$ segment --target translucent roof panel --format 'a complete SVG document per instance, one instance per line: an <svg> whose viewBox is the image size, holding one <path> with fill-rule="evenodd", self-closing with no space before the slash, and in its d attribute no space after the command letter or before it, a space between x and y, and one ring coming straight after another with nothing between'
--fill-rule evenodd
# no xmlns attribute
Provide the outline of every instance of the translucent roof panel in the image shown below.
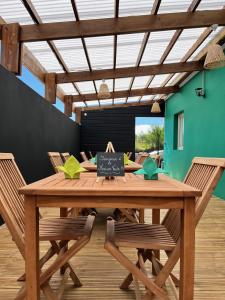
<svg viewBox="0 0 225 300"><path fill-rule="evenodd" d="M112 105L113 103L112 104L112 99L107 99L105 100L100 100L100 105Z"/></svg>
<svg viewBox="0 0 225 300"><path fill-rule="evenodd" d="M118 99L114 99L114 104L125 104L126 102L126 98L116 98Z"/></svg>
<svg viewBox="0 0 225 300"><path fill-rule="evenodd" d="M76 90L72 84L73 83L66 83L62 84L58 84L58 86L62 88L66 95L67 94L72 94L76 95L78 94Z"/></svg>
<svg viewBox="0 0 225 300"><path fill-rule="evenodd" d="M89 19L106 18L110 18L114 17L114 0L106 0L102 1L96 0L76 0L77 7L80 19ZM70 2L69 0L67 1Z"/></svg>
<svg viewBox="0 0 225 300"><path fill-rule="evenodd" d="M131 78L129 77L130 78L125 78L115 79L115 89L116 91L121 90L128 90L128 89L130 85Z"/></svg>
<svg viewBox="0 0 225 300"><path fill-rule="evenodd" d="M130 97L127 99L127 103L133 103L138 102L139 98L140 97Z"/></svg>
<svg viewBox="0 0 225 300"><path fill-rule="evenodd" d="M138 77L135 77L135 79L132 87L135 89L137 89L144 88L146 85L149 79L149 76L142 76Z"/></svg>
<svg viewBox="0 0 225 300"><path fill-rule="evenodd" d="M99 69L112 68L113 66L113 36L103 36L105 37L101 37L87 38L85 39L88 52L91 62L91 64L93 69Z"/></svg>
<svg viewBox="0 0 225 300"><path fill-rule="evenodd" d="M165 13L178 12L182 12L187 11L189 6L190 6L191 2L191 0L178 0L180 1L174 0L162 0L161 3L158 14L159 13L161 14Z"/></svg>
<svg viewBox="0 0 225 300"><path fill-rule="evenodd" d="M87 101L86 103L88 107L91 106L99 106L99 101L95 100L97 101Z"/></svg>
<svg viewBox="0 0 225 300"><path fill-rule="evenodd" d="M25 44L28 48L44 67L48 72L62 72L63 70L61 66L47 43L48 42L33 42L31 43L25 43Z"/></svg>
<svg viewBox="0 0 225 300"><path fill-rule="evenodd" d="M55 1L47 0L32 0L32 3L34 6L42 21L46 23L49 22L59 22L66 21L75 20L74 14L72 8L71 1L67 0L53 0Z"/></svg>
<svg viewBox="0 0 225 300"><path fill-rule="evenodd" d="M95 93L95 90L93 82L89 81L84 81L86 82L78 82L76 83L79 89L82 94L93 93Z"/></svg>
<svg viewBox="0 0 225 300"><path fill-rule="evenodd" d="M148 101L152 99L154 97L151 95L146 95L140 98L142 99L139 101Z"/></svg>
<svg viewBox="0 0 225 300"><path fill-rule="evenodd" d="M33 22L29 14L20 0L1 0L0 3L0 15L6 22L11 23L17 22L21 24L32 24Z"/></svg>
<svg viewBox="0 0 225 300"><path fill-rule="evenodd" d="M160 74L162 75L158 75L154 76L154 78L151 83L149 87L151 88L152 87L158 87L162 85L163 81L167 78L168 74Z"/></svg>
<svg viewBox="0 0 225 300"><path fill-rule="evenodd" d="M160 63L160 60L170 41L173 36L175 31L163 31L163 33L161 32L153 32L151 33L146 47L143 55L142 60L140 65L149 65L156 64Z"/></svg>
<svg viewBox="0 0 225 300"><path fill-rule="evenodd" d="M225 5L225 1L223 0L201 0L201 2L199 6L198 5L198 10L205 10L222 9Z"/></svg>
<svg viewBox="0 0 225 300"><path fill-rule="evenodd" d="M183 30L183 31L167 58L166 57L165 63L170 63L180 61L190 48L195 42L204 30L204 28L196 28L194 29L187 29Z"/></svg>
<svg viewBox="0 0 225 300"><path fill-rule="evenodd" d="M117 67L122 67L135 66L137 59L141 46L141 45L144 35L143 33L139 34L133 34L119 35L117 39Z"/></svg>
<svg viewBox="0 0 225 300"><path fill-rule="evenodd" d="M75 107L85 107L86 106L84 102L76 102L72 105Z"/></svg>
<svg viewBox="0 0 225 300"><path fill-rule="evenodd" d="M55 44L63 59L67 66L70 71L89 70L88 64L87 61L83 47L81 41L81 39L68 39L66 40L60 40L54 41Z"/></svg>
<svg viewBox="0 0 225 300"><path fill-rule="evenodd" d="M120 0L119 5L119 16L123 16L140 15L150 14L154 1L155 0Z"/></svg>

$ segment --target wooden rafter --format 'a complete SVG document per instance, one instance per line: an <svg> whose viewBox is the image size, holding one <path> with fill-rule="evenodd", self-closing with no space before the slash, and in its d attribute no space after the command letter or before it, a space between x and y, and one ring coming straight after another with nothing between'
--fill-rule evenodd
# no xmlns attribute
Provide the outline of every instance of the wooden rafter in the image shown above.
<svg viewBox="0 0 225 300"><path fill-rule="evenodd" d="M21 0L26 9L34 22L37 24L33 26L38 26L43 24L41 19L31 1L29 0ZM68 73L69 71L69 70L63 58L55 45L56 44L52 41L48 40L47 42L50 48L54 54L57 60L61 66L64 71L64 72ZM81 93L78 87L75 83L72 83L75 89L78 93L78 94L82 94Z"/></svg>
<svg viewBox="0 0 225 300"><path fill-rule="evenodd" d="M113 48L113 67L114 71L116 69L117 53L117 35L114 35ZM119 0L114 0L114 18L116 18L116 20L119 16ZM113 93L115 90L115 78L113 78ZM113 99L112 98L114 104L114 97Z"/></svg>
<svg viewBox="0 0 225 300"><path fill-rule="evenodd" d="M78 22L74 21L60 22L40 24L25 25L21 25L21 30L20 41L22 42L43 41L76 38L87 37L104 36L118 34L125 34L145 32L150 32L183 29L207 27L216 24L223 26L225 25L225 11L221 9L219 10L214 10L190 12L184 12L153 15L148 15L124 17L100 19L86 20L82 20Z"/></svg>
<svg viewBox="0 0 225 300"><path fill-rule="evenodd" d="M142 76L162 74L168 74L178 72L188 72L199 71L203 69L203 63L198 61L191 61L193 62L178 63L174 63L154 65L134 67L106 69L93 71L92 72L86 71L75 72L65 73L57 73L56 78L56 83L63 83L76 82L97 80L106 79L119 78L123 78L135 76L135 77Z"/></svg>
<svg viewBox="0 0 225 300"><path fill-rule="evenodd" d="M168 94L180 91L178 86L168 86L166 87L161 88L156 87L152 88L136 89L128 90L116 91L111 93L111 98L118 98L131 97L148 95L163 94ZM98 94L96 93L94 93L92 94L73 95L72 98L73 96L73 102L89 101L98 100ZM106 100L108 99L103 99Z"/></svg>
<svg viewBox="0 0 225 300"><path fill-rule="evenodd" d="M143 101L139 103L140 102L129 103L119 104L107 105L99 107L100 106L93 106L82 108L74 108L74 112L81 111L87 111L98 110L102 110L114 108L126 107L135 106L139 106L152 105L156 100L154 101ZM162 103L165 101L161 99L157 102Z"/></svg>
<svg viewBox="0 0 225 300"><path fill-rule="evenodd" d="M173 48L175 44L179 38L181 34L183 29L179 29L177 30L176 30L172 38L169 43L160 59L160 64L163 64L166 59ZM200 0L193 0L190 5L187 12L189 13L191 12L195 12L195 11L200 3L202 1ZM150 76L150 77L146 85L146 87L149 87L154 78L154 76ZM141 99L140 97L139 102ZM178 70L177 72L179 72Z"/></svg>
<svg viewBox="0 0 225 300"><path fill-rule="evenodd" d="M139 52L135 66L138 67L139 67L146 47L150 36L150 32L146 32L142 41L141 47ZM153 6L151 12L152 15L156 15L158 12L161 2L161 0L155 0L153 4ZM131 90L135 79L135 75L130 81L129 90ZM126 98L126 103L128 99L129 98Z"/></svg>
<svg viewBox="0 0 225 300"><path fill-rule="evenodd" d="M82 36L81 40L85 55L89 69L90 72L92 72L92 68L91 63L88 52L85 40ZM75 0L71 0L71 3L73 10L76 21L78 22L80 21L79 14L77 8L77 6ZM93 79L93 83L96 94L97 93L97 89L95 81ZM84 102L85 104L86 106L86 102ZM100 101L99 104L100 106Z"/></svg>

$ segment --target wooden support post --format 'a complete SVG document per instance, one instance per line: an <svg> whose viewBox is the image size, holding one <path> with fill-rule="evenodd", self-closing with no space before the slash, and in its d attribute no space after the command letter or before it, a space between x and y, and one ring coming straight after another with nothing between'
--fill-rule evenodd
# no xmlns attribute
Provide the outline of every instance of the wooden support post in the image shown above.
<svg viewBox="0 0 225 300"><path fill-rule="evenodd" d="M45 97L50 103L55 104L56 102L56 74L54 73L46 73L45 76Z"/></svg>
<svg viewBox="0 0 225 300"><path fill-rule="evenodd" d="M64 98L64 113L69 117L73 116L72 115L72 110L73 100L72 95L66 95Z"/></svg>
<svg viewBox="0 0 225 300"><path fill-rule="evenodd" d="M76 115L76 123L81 124L81 111L82 110L78 109L75 111Z"/></svg>
<svg viewBox="0 0 225 300"><path fill-rule="evenodd" d="M23 45L19 42L20 38L20 26L17 22L12 24L6 24L2 25L2 39L1 60L1 64L9 71L17 75L21 75L21 45Z"/></svg>

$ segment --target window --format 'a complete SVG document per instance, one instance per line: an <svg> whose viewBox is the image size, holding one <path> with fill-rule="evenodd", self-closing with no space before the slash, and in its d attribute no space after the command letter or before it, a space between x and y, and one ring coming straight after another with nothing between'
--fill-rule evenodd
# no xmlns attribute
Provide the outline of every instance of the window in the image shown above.
<svg viewBox="0 0 225 300"><path fill-rule="evenodd" d="M184 146L184 114L182 111L174 116L174 149L177 150L183 150Z"/></svg>

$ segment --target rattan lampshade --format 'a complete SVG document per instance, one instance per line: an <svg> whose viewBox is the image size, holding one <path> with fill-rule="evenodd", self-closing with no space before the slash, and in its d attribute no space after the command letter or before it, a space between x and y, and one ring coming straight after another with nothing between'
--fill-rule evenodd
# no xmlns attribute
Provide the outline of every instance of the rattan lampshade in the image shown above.
<svg viewBox="0 0 225 300"><path fill-rule="evenodd" d="M209 46L208 50L204 64L204 68L207 69L211 69L220 68L225 66L225 56L223 50L223 49L220 45L216 44Z"/></svg>
<svg viewBox="0 0 225 300"><path fill-rule="evenodd" d="M151 111L153 113L160 113L161 111L159 103L155 101L152 106Z"/></svg>
<svg viewBox="0 0 225 300"><path fill-rule="evenodd" d="M104 81L104 79L100 86L98 96L100 99L105 99L110 98L110 94L108 86Z"/></svg>

